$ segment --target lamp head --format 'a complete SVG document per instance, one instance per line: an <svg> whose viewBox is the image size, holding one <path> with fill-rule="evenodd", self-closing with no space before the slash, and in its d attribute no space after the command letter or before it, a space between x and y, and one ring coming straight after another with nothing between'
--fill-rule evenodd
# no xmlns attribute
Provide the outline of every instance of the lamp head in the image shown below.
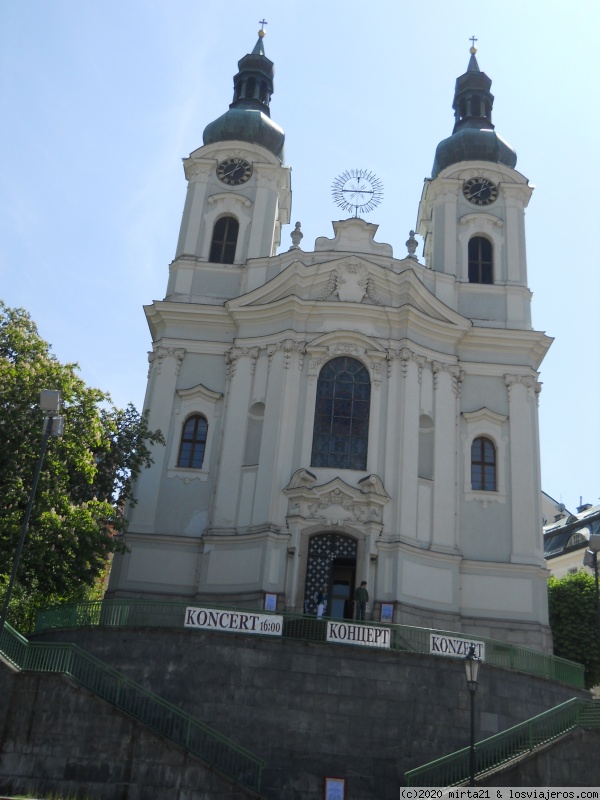
<svg viewBox="0 0 600 800"><path fill-rule="evenodd" d="M481 660L475 656L475 646L471 644L469 652L465 658L464 662L466 679L469 691L474 692L477 690L479 670L481 665Z"/></svg>

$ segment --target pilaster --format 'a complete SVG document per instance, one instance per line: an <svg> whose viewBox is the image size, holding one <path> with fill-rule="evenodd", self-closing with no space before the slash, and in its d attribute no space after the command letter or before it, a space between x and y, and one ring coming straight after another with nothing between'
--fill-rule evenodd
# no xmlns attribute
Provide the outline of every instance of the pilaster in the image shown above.
<svg viewBox="0 0 600 800"><path fill-rule="evenodd" d="M417 539L418 475L419 419L420 395L420 379L425 362L425 358L416 354L405 346L398 351L402 384L401 393L400 414L402 418L401 461L401 468L398 500L400 515L399 531L402 538Z"/></svg>
<svg viewBox="0 0 600 800"><path fill-rule="evenodd" d="M537 410L535 394L538 385L534 376L506 374L505 379L509 402L512 529L512 550L511 561L515 563L529 563L539 560L539 542L541 538L540 487L538 482L539 466L536 455L537 445L535 438ZM537 551L538 559L533 559Z"/></svg>
<svg viewBox="0 0 600 800"><path fill-rule="evenodd" d="M292 472L294 457L294 445L296 426L289 424L289 420L297 420L300 391L300 381L304 359L304 344L289 338L267 347L269 366L265 407L266 411L256 489L253 519L253 526L269 523L277 525L283 523L284 513L281 507L281 503L288 504L280 493Z"/></svg>
<svg viewBox="0 0 600 800"><path fill-rule="evenodd" d="M224 414L218 480L211 528L235 528L236 520L237 499L239 494L246 429L252 383L252 377L259 352L259 347L244 347L234 346L226 353L227 371L227 404Z"/></svg>
<svg viewBox="0 0 600 800"><path fill-rule="evenodd" d="M438 549L454 551L458 545L456 524L457 512L456 504L457 448L457 406L463 372L457 365L434 361L432 367L434 378L434 488L432 546Z"/></svg>
<svg viewBox="0 0 600 800"><path fill-rule="evenodd" d="M184 348L159 345L149 354L149 389L146 407L149 411L148 425L151 430L160 430L166 438L170 429L178 375L186 352ZM155 445L151 448L154 462L150 469L143 472L136 488L138 504L129 509L130 527L140 533L153 532L155 528L155 520L161 482L167 457L167 447Z"/></svg>

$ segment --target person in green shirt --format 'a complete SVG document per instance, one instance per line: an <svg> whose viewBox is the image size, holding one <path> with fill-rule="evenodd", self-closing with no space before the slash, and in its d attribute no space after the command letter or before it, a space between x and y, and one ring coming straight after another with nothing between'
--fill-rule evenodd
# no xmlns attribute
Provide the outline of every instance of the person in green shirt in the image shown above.
<svg viewBox="0 0 600 800"><path fill-rule="evenodd" d="M365 619L366 606L369 599L369 595L367 589L367 581L362 581L359 587L355 591L354 597L355 603L355 619L364 621Z"/></svg>

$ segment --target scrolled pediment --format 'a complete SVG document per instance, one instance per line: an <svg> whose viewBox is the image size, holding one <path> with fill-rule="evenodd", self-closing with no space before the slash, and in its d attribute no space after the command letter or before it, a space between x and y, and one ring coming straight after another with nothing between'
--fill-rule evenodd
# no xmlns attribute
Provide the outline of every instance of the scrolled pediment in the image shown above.
<svg viewBox="0 0 600 800"><path fill-rule="evenodd" d="M390 499L380 478L375 475L366 476L359 482L360 488L353 487L338 477L324 484L317 484L315 475L303 468L295 472L284 492L288 498L288 517L301 517L307 520L334 525L344 523L382 523L383 507Z"/></svg>

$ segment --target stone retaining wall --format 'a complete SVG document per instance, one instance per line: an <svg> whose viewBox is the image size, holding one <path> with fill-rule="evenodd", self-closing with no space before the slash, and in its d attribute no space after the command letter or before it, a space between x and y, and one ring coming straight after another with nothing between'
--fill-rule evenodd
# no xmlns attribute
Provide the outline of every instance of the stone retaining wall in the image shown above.
<svg viewBox="0 0 600 800"><path fill-rule="evenodd" d="M46 633L34 640L70 640L245 747L267 762L261 791L271 800L322 800L324 775L342 776L347 778L348 800L396 800L404 772L469 744L469 699L462 661L415 654L401 654L347 645L340 646L195 630L125 629L94 629ZM478 738L485 738L575 696L589 697L588 693L554 681L483 665L476 701Z"/></svg>

